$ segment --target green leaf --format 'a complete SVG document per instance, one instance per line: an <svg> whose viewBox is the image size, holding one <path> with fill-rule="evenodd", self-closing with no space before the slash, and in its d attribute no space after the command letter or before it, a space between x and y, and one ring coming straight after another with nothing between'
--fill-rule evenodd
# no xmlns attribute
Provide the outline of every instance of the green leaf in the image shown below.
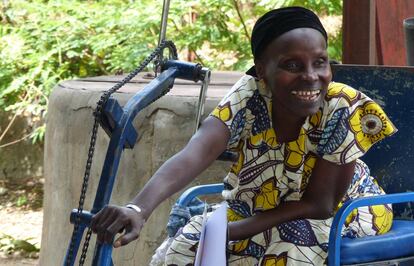
<svg viewBox="0 0 414 266"><path fill-rule="evenodd" d="M17 250L22 250L26 252L35 252L39 251L39 248L38 248L34 245L25 240L15 240L13 241L14 249Z"/></svg>

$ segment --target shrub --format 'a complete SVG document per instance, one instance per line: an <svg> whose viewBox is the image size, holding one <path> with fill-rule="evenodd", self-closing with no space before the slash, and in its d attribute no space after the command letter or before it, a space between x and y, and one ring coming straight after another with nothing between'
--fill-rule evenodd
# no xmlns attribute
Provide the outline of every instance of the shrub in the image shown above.
<svg viewBox="0 0 414 266"><path fill-rule="evenodd" d="M48 97L54 85L63 80L80 77L113 74L121 74L133 70L149 53L157 44L162 6L162 1L130 0L85 1L75 0L33 0L29 1L15 0L0 2L0 108L13 113L30 117L35 129L30 135L33 141L42 139L45 128L42 122L47 110ZM269 9L286 5L302 5L312 8L321 14L334 15L341 15L341 1L315 0L286 0L282 1L272 0L189 0L185 1L172 1L170 10L167 33L167 38L175 41L182 60L195 60L215 70L243 70L252 64L249 41L251 29L256 18ZM332 40L329 53L337 59L341 58L341 35Z"/></svg>

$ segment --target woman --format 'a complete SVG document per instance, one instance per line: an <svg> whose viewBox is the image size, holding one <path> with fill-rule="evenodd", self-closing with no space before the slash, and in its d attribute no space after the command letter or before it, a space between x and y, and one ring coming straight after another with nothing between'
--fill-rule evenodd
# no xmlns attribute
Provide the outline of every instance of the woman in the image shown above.
<svg viewBox="0 0 414 266"><path fill-rule="evenodd" d="M110 242L118 231L125 227L125 233L114 242L114 247L122 246L137 238L145 221L160 202L184 187L213 162L226 148L236 152L240 155L224 181L225 185L224 197L228 203L228 231L229 235L228 254L229 265L296 265L300 264L321 265L326 263L328 237L332 217L340 204L349 199L384 193L369 174L368 167L358 159L377 141L397 131L380 107L365 95L343 84L333 82L327 52L327 34L317 16L309 10L299 7L289 7L269 11L257 21L253 29L251 42L255 65L235 85L205 121L184 149L170 159L160 168L128 207L109 206L96 215L92 222L92 228L101 242ZM389 230L392 223L392 211L389 205L357 209L348 219L343 234L352 237L381 234ZM199 235L199 217L194 217L176 237L166 255L166 265L188 265L193 263Z"/></svg>

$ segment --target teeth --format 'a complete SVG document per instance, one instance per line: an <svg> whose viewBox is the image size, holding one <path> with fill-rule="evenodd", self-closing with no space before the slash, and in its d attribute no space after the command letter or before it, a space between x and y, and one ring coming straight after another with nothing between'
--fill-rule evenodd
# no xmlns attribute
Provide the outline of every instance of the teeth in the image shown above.
<svg viewBox="0 0 414 266"><path fill-rule="evenodd" d="M320 90L314 90L310 91L308 90L306 91L294 91L290 92L294 95L303 96L311 96L316 95L320 93Z"/></svg>
<svg viewBox="0 0 414 266"><path fill-rule="evenodd" d="M320 93L320 90L302 90L300 91L292 91L291 93L297 97L303 100L309 101L313 101L313 100L317 99Z"/></svg>

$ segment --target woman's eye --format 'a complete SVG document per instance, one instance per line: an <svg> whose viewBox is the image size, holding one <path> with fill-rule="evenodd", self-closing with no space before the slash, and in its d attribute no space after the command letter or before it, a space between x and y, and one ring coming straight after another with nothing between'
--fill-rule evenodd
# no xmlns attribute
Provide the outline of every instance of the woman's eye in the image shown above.
<svg viewBox="0 0 414 266"><path fill-rule="evenodd" d="M327 62L328 60L323 58L321 58L319 59L315 62L316 67L317 66L324 66Z"/></svg>
<svg viewBox="0 0 414 266"><path fill-rule="evenodd" d="M286 62L284 65L285 69L289 71L299 71L300 69L300 64L296 63L298 62L291 61L290 62Z"/></svg>

